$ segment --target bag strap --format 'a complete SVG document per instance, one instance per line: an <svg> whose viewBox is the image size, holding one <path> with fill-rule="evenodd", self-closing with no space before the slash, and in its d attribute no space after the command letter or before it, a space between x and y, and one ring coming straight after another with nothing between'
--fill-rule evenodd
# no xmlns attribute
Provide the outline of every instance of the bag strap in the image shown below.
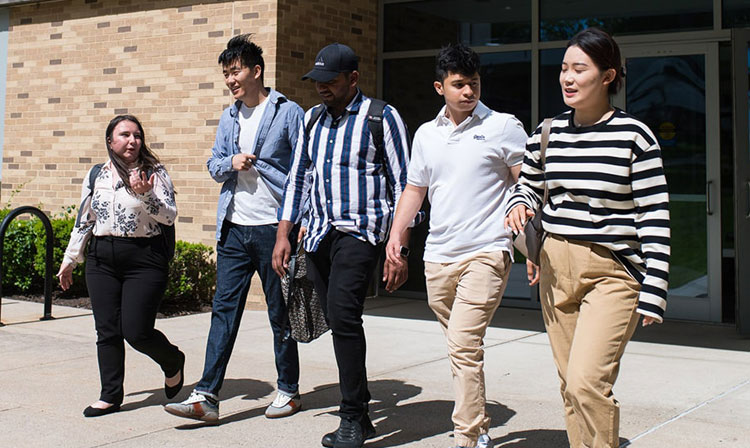
<svg viewBox="0 0 750 448"><path fill-rule="evenodd" d="M82 209L85 201L93 196L93 193L96 179L102 168L104 164L100 163L93 166L89 174L88 183L89 192L87 196L83 199L79 207L79 211L76 219L75 226L79 226L82 215Z"/></svg>
<svg viewBox="0 0 750 448"><path fill-rule="evenodd" d="M381 99L370 98L370 102L367 113L367 122L373 142L376 149L376 158L381 164L384 174L386 185L386 198L392 203L394 202L392 190L387 174L384 139L383 118L384 110L387 103Z"/></svg>
<svg viewBox="0 0 750 448"><path fill-rule="evenodd" d="M551 129L552 118L548 118L543 121L542 128L540 147L541 155L540 153L542 169L545 173L544 190L544 195L542 205L542 209L547 202L549 194L548 184L546 178L546 151L549 141Z"/></svg>
<svg viewBox="0 0 750 448"><path fill-rule="evenodd" d="M320 104L313 109L310 119L306 125L306 134L309 136L312 129L315 124L319 119L323 113L326 107L324 104Z"/></svg>

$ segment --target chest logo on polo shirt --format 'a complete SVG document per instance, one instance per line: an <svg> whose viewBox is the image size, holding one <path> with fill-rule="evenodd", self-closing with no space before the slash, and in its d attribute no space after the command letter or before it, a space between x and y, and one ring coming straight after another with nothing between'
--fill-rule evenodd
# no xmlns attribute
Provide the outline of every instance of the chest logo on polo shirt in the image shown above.
<svg viewBox="0 0 750 448"><path fill-rule="evenodd" d="M484 135L476 134L472 137L476 140L479 141L485 141L485 137Z"/></svg>

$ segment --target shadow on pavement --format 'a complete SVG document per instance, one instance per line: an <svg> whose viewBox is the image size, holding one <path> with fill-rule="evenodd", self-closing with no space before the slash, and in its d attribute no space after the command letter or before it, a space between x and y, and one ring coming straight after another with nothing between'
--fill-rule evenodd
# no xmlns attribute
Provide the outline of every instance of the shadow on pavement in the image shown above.
<svg viewBox="0 0 750 448"><path fill-rule="evenodd" d="M737 332L735 326L730 324L716 324L674 320L666 319L663 324L656 324L646 328L639 327L633 337L634 341L663 344L750 352L750 338L741 336ZM378 297L369 299L366 303L365 315L435 321L434 315L429 308L425 299L408 299L392 297ZM544 332L545 330L540 310L505 307L501 305L491 323L491 327L538 332Z"/></svg>
<svg viewBox="0 0 750 448"><path fill-rule="evenodd" d="M366 444L367 447L376 448L392 447L406 445L437 435L452 432L451 414L453 409L453 401L435 400L400 403L419 396L422 391L421 387L398 380L387 379L368 381L372 397L369 409L371 418L376 427L377 437ZM333 383L318 386L311 392L303 395L303 411L326 410L322 413L336 414L340 398L338 384ZM502 426L514 415L514 411L501 404L494 402L487 402L487 410L492 420L491 427ZM221 418L220 425L262 416L265 408L261 406ZM311 444L317 444L318 440L312 440ZM331 427L328 431L334 431L336 427ZM191 425L198 428L201 425Z"/></svg>

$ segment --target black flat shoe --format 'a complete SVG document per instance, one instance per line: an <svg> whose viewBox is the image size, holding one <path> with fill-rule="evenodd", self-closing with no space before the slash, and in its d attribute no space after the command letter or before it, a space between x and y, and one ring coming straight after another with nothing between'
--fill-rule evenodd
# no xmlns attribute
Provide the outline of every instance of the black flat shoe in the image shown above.
<svg viewBox="0 0 750 448"><path fill-rule="evenodd" d="M120 404L114 404L107 408L103 409L99 408L95 408L89 405L83 412L84 417L98 417L117 412L120 410Z"/></svg>
<svg viewBox="0 0 750 448"><path fill-rule="evenodd" d="M166 397L170 399L174 397L179 393L183 386L184 380L184 371L185 357L184 353L180 351L179 355L181 359L180 362L180 370L179 368L180 379L177 385L169 387L165 382L164 388ZM174 376L173 374L168 377Z"/></svg>

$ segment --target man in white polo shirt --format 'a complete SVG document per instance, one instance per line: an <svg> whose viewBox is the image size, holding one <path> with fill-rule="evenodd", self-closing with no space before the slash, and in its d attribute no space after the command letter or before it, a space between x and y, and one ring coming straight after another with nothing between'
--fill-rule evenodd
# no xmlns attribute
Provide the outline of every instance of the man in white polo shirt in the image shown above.
<svg viewBox="0 0 750 448"><path fill-rule="evenodd" d="M437 58L435 89L446 102L436 118L422 125L415 134L406 187L399 201L386 250L388 259L393 263L403 262L401 234L417 213L426 194L431 204L430 227L424 254L428 301L446 335L455 393L454 421L454 439L457 447L491 447L492 442L488 434L490 419L486 414L483 363L483 337L505 290L511 264L512 240L503 223L503 206L509 187L515 183L520 172L527 136L522 124L514 116L493 111L480 102L479 56L468 47L458 44L443 48Z"/></svg>

